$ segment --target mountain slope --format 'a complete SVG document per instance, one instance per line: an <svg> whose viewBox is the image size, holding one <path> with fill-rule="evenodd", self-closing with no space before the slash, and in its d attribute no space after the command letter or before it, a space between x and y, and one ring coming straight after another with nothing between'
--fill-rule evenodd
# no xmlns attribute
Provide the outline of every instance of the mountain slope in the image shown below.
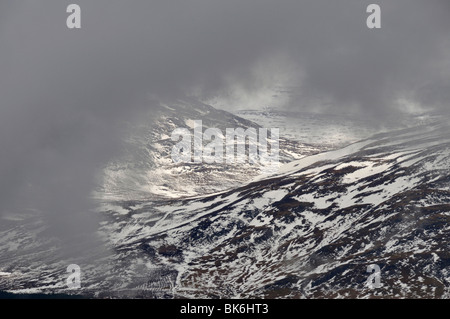
<svg viewBox="0 0 450 319"><path fill-rule="evenodd" d="M114 296L170 298L175 297L241 297L286 298L421 297L442 298L449 297L450 183L450 127L444 122L381 134L338 150L307 157L282 166L279 173L233 189L209 195L174 200L134 201L106 202L99 212L103 219L100 232L113 253L102 260L102 267L85 266L82 293L99 297ZM40 262L36 255L1 261L1 271L10 275L0 277L0 289L18 292L32 288L40 291L65 292L61 276L62 262L46 262L46 254ZM369 276L367 265L377 264L381 270L381 288L372 289L365 284ZM20 237L25 247L31 232L12 228L2 232L1 238L9 238L9 245ZM34 260L33 273L45 274L45 285L36 279L32 280L24 269ZM35 243L35 251L48 251Z"/></svg>
<svg viewBox="0 0 450 319"><path fill-rule="evenodd" d="M449 292L449 268L450 256L448 252L450 211L450 131L446 123L438 123L434 125L382 134L339 150L313 156L285 165L282 173L231 191L212 196L154 205L149 213L149 207L128 211L129 216L139 221L139 226L115 242L121 253L138 248L148 256L151 266L171 269L174 274L172 291L179 295L193 297L360 297L380 296L385 297L447 297ZM382 287L374 290L366 287L367 267L370 263L380 265ZM159 216L155 221L148 222L146 216Z"/></svg>
<svg viewBox="0 0 450 319"><path fill-rule="evenodd" d="M176 128L189 130L193 134L194 121L202 120L203 132L208 128L217 128L225 134L227 128L253 128L257 129L262 127L255 123L225 111L217 109L191 98L184 98L175 100L164 100L153 105L152 109L146 117L142 118L138 124L134 123L130 128L125 139L122 153L107 164L102 177L102 186L97 192L96 196L102 199L129 199L174 198L212 193L241 185L262 172L265 167L264 163L251 164L247 163L242 164L200 163L174 163L171 157L172 148L177 143L171 140L172 133ZM280 162L285 163L321 151L320 146L307 145L296 140L280 137ZM211 141L203 140L203 147Z"/></svg>

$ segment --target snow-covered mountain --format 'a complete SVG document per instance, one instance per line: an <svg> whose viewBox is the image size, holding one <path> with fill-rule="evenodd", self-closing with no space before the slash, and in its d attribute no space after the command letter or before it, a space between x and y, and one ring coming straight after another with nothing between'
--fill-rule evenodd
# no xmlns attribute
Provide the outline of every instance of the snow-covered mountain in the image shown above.
<svg viewBox="0 0 450 319"><path fill-rule="evenodd" d="M264 126L272 125L276 127L280 127L280 135L289 139L320 147L322 151L327 151L343 147L381 132L387 132L402 128L413 127L419 125L432 123L439 116L435 114L421 113L406 115L400 119L396 118L388 119L384 119L381 126L378 120L375 126L372 119L360 115L348 114L315 113L311 112L290 110L276 109L268 107L262 110L238 110L233 113L236 115Z"/></svg>
<svg viewBox="0 0 450 319"><path fill-rule="evenodd" d="M130 200L106 201L97 213L103 218L99 232L109 247L111 254L100 257L94 248L84 254L85 260L76 260L83 270L83 286L79 293L100 297L113 296L170 298L175 297L245 297L283 298L364 297L450 297L450 257L448 250L450 235L450 127L446 121L380 134L339 149L306 157L283 166L276 175L255 178L252 182L213 194L174 199ZM53 255L50 248L58 244L39 235L46 230L35 216L24 216L20 222L9 218L9 227L2 227L0 247L0 290L21 291L65 292L65 268L70 259ZM367 265L375 264L380 267L381 288L370 288L365 284L368 278Z"/></svg>
<svg viewBox="0 0 450 319"><path fill-rule="evenodd" d="M141 119L138 124L134 123L130 128L124 141L124 147L122 153L111 161L105 168L102 178L102 186L97 192L97 197L104 199L129 199L174 198L211 193L239 186L264 172L265 164L260 162L254 164L244 163L225 164L219 163L174 163L171 156L172 149L176 143L171 139L172 133L175 129L186 129L193 133L195 121L202 120L203 131L209 128L217 128L225 134L227 128L260 129L260 125L225 111L216 109L192 98L185 98L174 100L165 100L154 104L149 114ZM322 151L320 144L302 143L301 141L280 136L279 144L280 152L279 157L280 163L287 163L293 160ZM267 129L279 127L268 124ZM211 141L203 140L203 146Z"/></svg>
<svg viewBox="0 0 450 319"><path fill-rule="evenodd" d="M257 176L265 173L266 164L258 162L254 164L244 163L227 164L223 163L174 163L171 157L172 149L176 143L171 138L173 131L178 128L194 132L194 121L202 120L203 131L209 128L217 128L225 134L226 128L255 128L280 129L280 164L287 163L300 158L321 152L339 148L374 134L380 129L369 125L368 121L344 116L276 111L268 109L263 111L251 110L243 110L232 113L214 108L195 99L185 98L166 100L157 102L153 101L151 110L137 122L131 124L124 139L122 151L106 165L101 183L96 195L101 200L175 198L208 194L237 187ZM420 116L408 118L410 125L423 121ZM203 147L209 142L203 139ZM407 126L404 122L401 127Z"/></svg>

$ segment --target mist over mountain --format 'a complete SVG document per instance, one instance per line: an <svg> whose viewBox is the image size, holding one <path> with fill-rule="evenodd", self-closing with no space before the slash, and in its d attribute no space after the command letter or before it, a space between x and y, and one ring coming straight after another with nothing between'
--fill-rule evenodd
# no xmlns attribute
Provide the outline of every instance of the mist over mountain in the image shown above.
<svg viewBox="0 0 450 319"><path fill-rule="evenodd" d="M448 298L448 264L448 128L450 92L450 3L446 0L381 0L381 29L369 29L366 24L368 1L296 0L194 0L178 1L156 0L76 0L81 9L81 29L69 29L66 24L68 3L54 0L1 1L0 6L0 280L0 291L19 293L67 293L67 265L78 264L86 275L79 294L97 297L189 297L342 298L383 296ZM198 163L174 163L170 153L176 143L170 137L175 128L192 130L194 121L202 121L204 129L279 128L280 160L276 171L267 173L265 163L229 165ZM383 287L373 291L363 285L370 263L381 266Z"/></svg>
<svg viewBox="0 0 450 319"><path fill-rule="evenodd" d="M442 298L448 296L448 258L446 249L447 237L449 161L448 148L450 137L447 120L437 117L418 116L404 128L372 136L342 148L320 149L321 142L309 144L311 154L298 154L300 159L288 161L271 175L250 175L260 168L247 165L234 167L235 174L226 174L217 167L204 164L188 166L186 175L173 171L174 167L167 164L171 154L152 150L149 145L164 145L166 125L172 122L182 125L201 111L207 125L226 126L232 122L250 126L257 124L193 100L179 100L161 105L159 126L142 126L130 135L128 152L104 169L108 179L115 170L115 188L98 189L105 195L97 198L98 206L92 213L99 221L98 236L103 244L86 246L91 240L80 235L70 249L53 234L39 210L5 215L2 219L0 248L1 256L0 288L15 293L70 293L65 284L67 264L76 263L83 269L83 287L76 293L91 297L150 298L348 298L381 296ZM375 263L381 268L383 286L375 291L366 286L367 266ZM143 172L150 176L159 176L165 182L157 192L151 193L160 181L142 178ZM312 130L317 127L310 117L296 133L303 134L307 122ZM339 127L346 132L353 131L344 121ZM299 150L305 149L304 144L286 143L283 148L299 144ZM158 156L149 161L142 154ZM220 182L224 190L220 191L214 181ZM173 193L177 185L181 185L178 195ZM200 192L188 194L200 185ZM329 130L336 130L337 119ZM317 117L320 123L326 123L325 118ZM259 118L271 118L269 113Z"/></svg>

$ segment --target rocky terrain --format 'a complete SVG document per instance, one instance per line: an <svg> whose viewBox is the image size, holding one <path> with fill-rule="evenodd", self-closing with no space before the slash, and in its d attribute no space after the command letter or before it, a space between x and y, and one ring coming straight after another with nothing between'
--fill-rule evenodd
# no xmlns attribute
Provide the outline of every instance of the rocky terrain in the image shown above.
<svg viewBox="0 0 450 319"><path fill-rule="evenodd" d="M36 210L3 217L0 232L0 290L17 293L71 293L97 297L194 298L385 298L449 298L450 263L449 246L450 192L450 128L446 119L432 123L375 135L342 148L300 158L283 165L275 174L251 177L250 181L221 190L191 196L103 199L94 213L99 221L98 239L86 249L89 238L81 233L78 241L67 246L46 233L45 221ZM66 288L66 266L72 263L80 265L82 272L82 289L74 291ZM381 288L369 288L367 266L373 264L380 266Z"/></svg>

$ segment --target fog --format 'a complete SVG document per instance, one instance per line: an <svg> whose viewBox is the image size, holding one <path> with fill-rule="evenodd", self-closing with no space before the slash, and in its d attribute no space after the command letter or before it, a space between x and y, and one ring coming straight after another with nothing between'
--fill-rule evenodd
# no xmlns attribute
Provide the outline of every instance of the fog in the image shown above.
<svg viewBox="0 0 450 319"><path fill-rule="evenodd" d="M228 108L242 106L243 102L262 97L274 86L287 85L295 88L296 96L278 107L285 109L359 114L379 122L412 110L447 111L450 94L450 2L413 0L377 1L381 6L381 29L368 29L366 25L366 7L371 1L349 0L338 1L210 0L158 1L76 0L81 8L81 29L71 30L66 27L66 8L72 2L51 0L26 0L0 2L0 183L1 214L20 212L32 208L43 212L57 237L63 237L95 229L96 219L87 213L93 204L89 196L96 182L95 178L104 163L120 151L122 136L125 126L158 103L159 98L195 95L200 99L229 101Z"/></svg>

